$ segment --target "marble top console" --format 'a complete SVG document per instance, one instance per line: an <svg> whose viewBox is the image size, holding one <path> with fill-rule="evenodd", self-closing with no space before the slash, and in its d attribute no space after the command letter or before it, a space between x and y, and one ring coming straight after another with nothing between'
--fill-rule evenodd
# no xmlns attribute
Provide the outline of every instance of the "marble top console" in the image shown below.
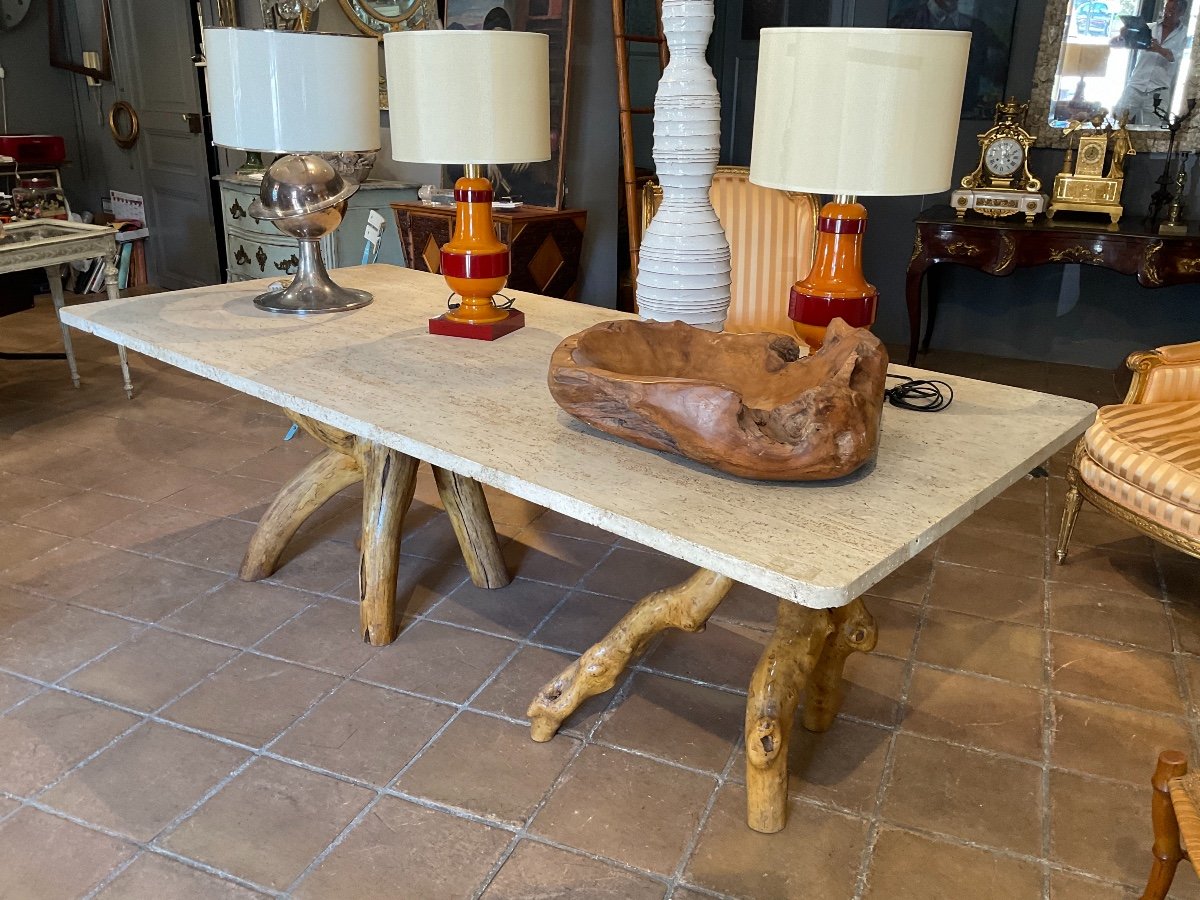
<svg viewBox="0 0 1200 900"><path fill-rule="evenodd" d="M447 290L441 277L390 265L340 269L338 283L373 292L374 304L349 313L299 319L257 311L250 300L269 283L263 280L70 307L61 314L68 324L235 389L540 504L717 573L812 608L845 605L1080 434L1093 418L1095 407L1084 402L951 376L956 400L946 411L931 415L886 407L878 460L860 473L838 482L779 484L733 478L593 432L560 410L545 387L550 354L563 337L625 313L514 292L528 326L493 343L429 335L426 320L444 308ZM893 365L892 372L922 373Z"/></svg>

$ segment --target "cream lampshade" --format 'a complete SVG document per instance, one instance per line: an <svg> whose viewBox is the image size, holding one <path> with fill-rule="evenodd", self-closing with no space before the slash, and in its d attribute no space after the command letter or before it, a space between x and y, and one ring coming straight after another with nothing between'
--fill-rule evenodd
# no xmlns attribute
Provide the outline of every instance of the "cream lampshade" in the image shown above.
<svg viewBox="0 0 1200 900"><path fill-rule="evenodd" d="M383 37L388 86L392 156L399 161L440 164L466 164L466 174L455 183L456 223L454 236L440 249L441 273L461 302L444 315L430 320L432 333L490 340L521 327L524 315L496 305L493 298L503 287L510 271L509 249L496 238L491 218L492 188L483 166L548 160L550 156L549 39L544 34L506 31L428 31L390 32Z"/></svg>
<svg viewBox="0 0 1200 900"><path fill-rule="evenodd" d="M250 212L257 218L273 220L278 229L299 240L297 273L288 286L256 296L254 305L272 312L303 314L342 311L364 306L373 299L368 292L340 287L330 279L321 256L319 239L338 228L345 211L347 198L357 189L357 180L347 181L330 161L317 154L348 154L377 151L380 145L377 42L358 36L224 28L205 30L208 84L214 144L251 151L285 153L268 168Z"/></svg>
<svg viewBox="0 0 1200 900"><path fill-rule="evenodd" d="M939 30L853 28L762 28L749 181L766 187L835 195L821 211L816 261L809 276L792 288L789 312L799 335L811 344L819 344L827 324L836 316L862 328L874 323L878 293L861 275L861 243L867 215L855 195L906 195L942 192L950 186L971 33Z"/></svg>

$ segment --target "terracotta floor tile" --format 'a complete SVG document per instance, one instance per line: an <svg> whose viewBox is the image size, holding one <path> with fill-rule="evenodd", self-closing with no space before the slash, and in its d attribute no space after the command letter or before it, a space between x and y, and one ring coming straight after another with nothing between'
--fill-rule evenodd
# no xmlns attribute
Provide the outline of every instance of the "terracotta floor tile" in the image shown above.
<svg viewBox="0 0 1200 900"><path fill-rule="evenodd" d="M1184 702L1180 695L1174 665L1170 656L1127 646L1117 646L1071 635L1051 634L1052 686L1057 691L1087 696L1161 712L1184 713Z"/></svg>
<svg viewBox="0 0 1200 900"><path fill-rule="evenodd" d="M598 563L609 553L610 547L604 544L527 530L520 533L503 548L503 555L511 573L517 576L537 581L543 581L568 587L574 586Z"/></svg>
<svg viewBox="0 0 1200 900"><path fill-rule="evenodd" d="M1148 782L1153 766L1147 772L1145 785L1140 787L1050 770L1051 860L1097 876L1131 885L1144 885L1151 859L1150 789Z"/></svg>
<svg viewBox="0 0 1200 900"><path fill-rule="evenodd" d="M1040 855L1042 849L1041 826L1041 770L1038 766L902 734L897 739L894 766L881 813L889 822L941 833L963 840L1032 855Z"/></svg>
<svg viewBox="0 0 1200 900"><path fill-rule="evenodd" d="M713 615L711 620L719 622L725 621L761 629L773 629L776 621L779 600L763 591L735 582L731 589Z"/></svg>
<svg viewBox="0 0 1200 900"><path fill-rule="evenodd" d="M854 813L870 813L874 808L892 732L879 726L838 717L828 732L816 733L807 731L797 719L790 738L788 760L788 788L790 796L813 799L837 806ZM744 749L739 747L728 778L734 783L746 784L746 767Z"/></svg>
<svg viewBox="0 0 1200 900"><path fill-rule="evenodd" d="M545 685L560 674L577 657L539 648L527 647L519 651L480 695L472 701L473 708L498 713L516 719L525 719L527 709L534 698ZM588 699L577 711L564 722L561 731L566 734L583 735L589 733L614 696L610 691ZM624 681L624 677L618 681L618 689Z"/></svg>
<svg viewBox="0 0 1200 900"><path fill-rule="evenodd" d="M322 695L339 683L336 677L286 663L249 655L244 655L161 712L164 718L256 747L261 747L290 725Z"/></svg>
<svg viewBox="0 0 1200 900"><path fill-rule="evenodd" d="M1130 888L1122 887L1111 882L1095 880L1059 872L1052 872L1050 879L1050 900L1134 900L1139 894ZM1186 866L1186 861L1181 869Z"/></svg>
<svg viewBox="0 0 1200 900"><path fill-rule="evenodd" d="M182 538L158 550L158 554L165 558L232 575L237 573L255 529L251 524L230 519L215 519L195 529L186 530Z"/></svg>
<svg viewBox="0 0 1200 900"><path fill-rule="evenodd" d="M850 898L854 893L854 885L867 829L866 821L795 800L789 802L787 827L777 834L760 834L747 827L745 789L739 785L726 785L721 791L683 876L688 883L746 900L790 900L797 897Z"/></svg>
<svg viewBox="0 0 1200 900"><path fill-rule="evenodd" d="M748 686L750 677L769 639L770 633L724 623L710 623L702 633L688 633L671 629L665 632L659 644L645 658L645 665L657 671L744 691Z"/></svg>
<svg viewBox="0 0 1200 900"><path fill-rule="evenodd" d="M1038 505L1004 497L1000 497L990 502L971 515L958 527L970 531L998 531L1030 535L1043 535L1045 530L1045 515Z"/></svg>
<svg viewBox="0 0 1200 900"><path fill-rule="evenodd" d="M600 543L611 544L616 540L615 535L600 528L585 523L571 517L550 510L546 510L527 524L533 531L555 534L562 536L590 540Z"/></svg>
<svg viewBox="0 0 1200 900"><path fill-rule="evenodd" d="M931 572L915 576L906 575L902 569L889 575L870 589L867 596L879 596L914 604L920 604L924 601L930 585ZM771 619L768 624L774 624L774 615Z"/></svg>
<svg viewBox="0 0 1200 900"><path fill-rule="evenodd" d="M916 658L935 665L987 675L1034 687L1041 687L1045 681L1043 639L1040 629L979 618L941 610L930 610L917 645Z"/></svg>
<svg viewBox="0 0 1200 900"><path fill-rule="evenodd" d="M276 572L269 577L271 581L303 590L324 593L331 592L349 578L357 578L361 553L353 545L336 541L326 540L293 555L285 552L284 562Z"/></svg>
<svg viewBox="0 0 1200 900"><path fill-rule="evenodd" d="M586 575L580 585L582 589L590 592L619 597L631 601L640 599L651 592L667 588L680 583L691 577L697 569L694 565L661 553L617 547L601 566Z"/></svg>
<svg viewBox="0 0 1200 900"><path fill-rule="evenodd" d="M380 688L347 681L314 708L271 749L275 752L317 767L347 775L381 787L387 786L401 769L451 717L454 708Z"/></svg>
<svg viewBox="0 0 1200 900"><path fill-rule="evenodd" d="M0 471L0 516L10 522L62 500L80 493L80 489L45 480ZM0 459L0 469L4 465Z"/></svg>
<svg viewBox="0 0 1200 900"><path fill-rule="evenodd" d="M1137 530L1114 517L1094 509L1085 503L1076 520L1072 533L1069 549L1089 547L1109 552L1149 555L1153 552L1154 542ZM1060 523L1061 508L1053 510L1055 530Z"/></svg>
<svg viewBox="0 0 1200 900"><path fill-rule="evenodd" d="M0 584L0 635L54 605L54 601ZM4 658L0 655L0 666Z"/></svg>
<svg viewBox="0 0 1200 900"><path fill-rule="evenodd" d="M900 711L900 698L906 662L889 657L855 653L846 662L843 675L844 692L841 710L842 714L889 726L898 722Z"/></svg>
<svg viewBox="0 0 1200 900"><path fill-rule="evenodd" d="M718 773L723 770L733 746L742 733L746 703L744 697L678 680L639 672L634 678L630 689L596 733L596 739L638 752L648 753L692 767Z"/></svg>
<svg viewBox="0 0 1200 900"><path fill-rule="evenodd" d="M225 435L198 436L187 446L163 452L161 458L167 462L206 470L217 473L223 473L261 454L265 449L261 444L236 441Z"/></svg>
<svg viewBox="0 0 1200 900"><path fill-rule="evenodd" d="M212 516L227 516L255 522L260 518L263 507L272 500L279 490L279 485L272 482L226 474L214 474L210 473L208 477L165 498L162 502Z"/></svg>
<svg viewBox="0 0 1200 900"><path fill-rule="evenodd" d="M943 562L1034 578L1042 578L1045 562L1045 546L1040 534L1000 531L952 530L939 544L938 559Z"/></svg>
<svg viewBox="0 0 1200 900"><path fill-rule="evenodd" d="M403 886L404 893L414 898L469 897L482 883L511 840L511 833L385 796L298 887L294 896L300 900L324 900L328 898L371 898L379 895L380 886Z"/></svg>
<svg viewBox="0 0 1200 900"><path fill-rule="evenodd" d="M180 730L148 722L68 776L39 798L46 804L78 818L130 837L139 842L149 842L176 818L188 810L248 757L245 752Z"/></svg>
<svg viewBox="0 0 1200 900"><path fill-rule="evenodd" d="M517 847L483 894L481 900L527 900L532 897L551 898L587 897L593 900L662 900L666 892L666 884L606 864L593 859L530 840L523 840Z"/></svg>
<svg viewBox="0 0 1200 900"><path fill-rule="evenodd" d="M11 567L0 576L6 582L30 591L59 599L71 600L84 595L90 586L107 578L120 575L138 563L141 558L135 554L86 539L74 539L22 564Z"/></svg>
<svg viewBox="0 0 1200 900"><path fill-rule="evenodd" d="M564 779L534 819L531 831L567 845L627 862L649 871L665 874L673 873L716 784L716 780L619 751L587 746L571 765Z"/></svg>
<svg viewBox="0 0 1200 900"><path fill-rule="evenodd" d="M419 557L402 555L400 559L396 596L397 612L401 620L424 615L445 597L468 580L468 572L464 565L440 560L430 560ZM357 603L359 599L359 586L356 562L353 575L332 592L335 596Z"/></svg>
<svg viewBox="0 0 1200 900"><path fill-rule="evenodd" d="M875 620L877 631L877 643L873 653L905 659L911 655L915 638L920 609L915 605L883 598L873 597L864 601L867 609Z"/></svg>
<svg viewBox="0 0 1200 900"><path fill-rule="evenodd" d="M1105 588L1123 593L1138 595L1157 600L1162 596L1157 569L1152 558L1143 555L1115 552L1105 548L1078 547L1071 549L1063 565L1049 564L1047 571L1049 580L1062 583Z"/></svg>
<svg viewBox="0 0 1200 900"><path fill-rule="evenodd" d="M40 688L35 684L10 675L0 673L0 713L38 692Z"/></svg>
<svg viewBox="0 0 1200 900"><path fill-rule="evenodd" d="M0 571L24 564L58 546L67 542L69 538L63 535L40 530L23 525L13 524L0 524Z"/></svg>
<svg viewBox="0 0 1200 900"><path fill-rule="evenodd" d="M255 644L270 632L308 607L316 598L308 594L265 582L253 583L231 580L195 600L159 622L163 627L208 639L245 647Z"/></svg>
<svg viewBox="0 0 1200 900"><path fill-rule="evenodd" d="M187 898L191 900L254 900L267 896L153 853L144 853L97 895L98 900L166 900L170 898Z"/></svg>
<svg viewBox="0 0 1200 900"><path fill-rule="evenodd" d="M1181 649L1188 653L1200 654L1200 594L1196 597L1169 602L1167 607L1170 618L1174 622Z"/></svg>
<svg viewBox="0 0 1200 900"><path fill-rule="evenodd" d="M211 473L201 469L158 461L151 465L139 465L127 471L100 482L96 489L105 493L150 503L155 503L211 478Z"/></svg>
<svg viewBox="0 0 1200 900"><path fill-rule="evenodd" d="M1149 777L1145 772L1153 770L1159 750L1170 748L1188 749L1190 745L1189 730L1184 720L1170 716L1076 698L1054 697L1055 726L1052 736L1051 762L1056 766L1141 784Z"/></svg>
<svg viewBox="0 0 1200 900"><path fill-rule="evenodd" d="M545 512L544 508L536 504L499 490L485 484L484 493L494 522L524 526L528 525L539 517ZM426 471L424 465L421 471Z"/></svg>
<svg viewBox="0 0 1200 900"><path fill-rule="evenodd" d="M902 723L904 730L929 737L941 738L982 749L1000 751L1040 762L1042 758L1042 736L1044 720L1044 696L1039 690L969 674L944 672L918 665L914 669Z"/></svg>
<svg viewBox="0 0 1200 900"><path fill-rule="evenodd" d="M523 825L577 750L578 742L563 734L546 743L533 743L527 728L465 711L400 778L395 787L402 792L497 819L513 825Z"/></svg>
<svg viewBox="0 0 1200 900"><path fill-rule="evenodd" d="M229 576L161 559L138 556L122 571L77 594L73 599L78 603L146 621L157 621L195 599L229 580Z"/></svg>
<svg viewBox="0 0 1200 900"><path fill-rule="evenodd" d="M363 641L359 632L360 614L357 605L338 600L308 596L314 603L270 635L255 647L259 652L343 674L351 673L384 650Z"/></svg>
<svg viewBox="0 0 1200 900"><path fill-rule="evenodd" d="M1010 900L1041 897L1043 879L1041 867L1035 863L1003 856L977 848L948 843L897 829L885 828L879 833L869 875L866 897L876 900L958 900L969 897L973 900Z"/></svg>
<svg viewBox="0 0 1200 900"><path fill-rule="evenodd" d="M1046 499L1047 485L1048 479L1025 476L1007 489L999 497L1003 499L1012 499L1027 503L1044 504Z"/></svg>
<svg viewBox="0 0 1200 900"><path fill-rule="evenodd" d="M272 447L263 453L251 458L229 470L230 475L257 478L282 484L297 474L318 455L304 445L297 446L295 440Z"/></svg>
<svg viewBox="0 0 1200 900"><path fill-rule="evenodd" d="M532 635L532 640L538 643L566 649L581 653L602 639L633 606L628 601L618 598L576 591L569 594L565 603Z"/></svg>
<svg viewBox="0 0 1200 900"><path fill-rule="evenodd" d="M39 679L53 681L127 639L141 628L137 624L76 607L59 604L47 608L18 622L0 634L0 667Z"/></svg>
<svg viewBox="0 0 1200 900"><path fill-rule="evenodd" d="M373 796L369 790L275 761L260 759L253 763L161 842L165 847L261 885L281 891L293 882L317 855L352 821Z"/></svg>
<svg viewBox="0 0 1200 900"><path fill-rule="evenodd" d="M132 708L148 712L155 710L207 676L236 655L236 650L188 637L154 629L142 632L104 656L75 673L64 683L70 688Z"/></svg>
<svg viewBox="0 0 1200 900"><path fill-rule="evenodd" d="M85 536L115 521L143 510L143 502L92 491L85 491L26 515L20 520L21 524L51 532L76 537Z"/></svg>
<svg viewBox="0 0 1200 900"><path fill-rule="evenodd" d="M453 702L464 702L485 681L516 648L516 644L507 640L435 623L422 621L404 630L396 641L373 658L356 674L357 678Z"/></svg>
<svg viewBox="0 0 1200 900"><path fill-rule="evenodd" d="M31 808L25 808L0 824L0 869L8 886L17 890L8 896L15 898L37 898L41 900L70 900L83 896L112 870L136 852L136 848L108 836ZM47 865L47 860L54 860L55 864Z"/></svg>
<svg viewBox="0 0 1200 900"><path fill-rule="evenodd" d="M1050 625L1051 629L1107 640L1138 645L1150 649L1169 653L1172 649L1167 606L1151 598L1123 594L1089 587L1051 583L1050 588Z"/></svg>
<svg viewBox="0 0 1200 900"><path fill-rule="evenodd" d="M947 564L938 564L934 572L932 588L929 595L929 605L936 608L1019 624L1042 627L1044 615L1045 582L1039 578L1031 578Z"/></svg>
<svg viewBox="0 0 1200 900"><path fill-rule="evenodd" d="M0 718L0 788L21 796L30 796L105 745L138 721L136 716L56 691L47 691L32 698Z"/></svg>
<svg viewBox="0 0 1200 900"><path fill-rule="evenodd" d="M101 532L94 535L94 539L108 545L132 550L139 553L157 554L198 532L214 520L210 517L157 502L134 514L110 524Z"/></svg>
<svg viewBox="0 0 1200 900"><path fill-rule="evenodd" d="M563 588L542 583L516 579L503 589L479 589L468 581L457 588L428 613L428 617L434 620L477 629L510 638L519 639L526 637L562 599L566 592Z"/></svg>

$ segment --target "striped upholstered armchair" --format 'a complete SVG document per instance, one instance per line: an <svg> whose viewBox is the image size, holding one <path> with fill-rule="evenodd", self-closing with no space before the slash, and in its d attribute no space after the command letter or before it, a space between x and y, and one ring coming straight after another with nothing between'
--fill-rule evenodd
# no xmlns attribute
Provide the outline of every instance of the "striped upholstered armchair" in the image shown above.
<svg viewBox="0 0 1200 900"><path fill-rule="evenodd" d="M1067 476L1069 485L1056 555L1060 564L1065 560L1068 543L1083 499L1158 540L1191 555L1200 557L1200 410L1200 341L1131 354L1126 364L1133 372L1133 381L1124 403L1100 408L1096 421L1078 442Z"/></svg>
<svg viewBox="0 0 1200 900"><path fill-rule="evenodd" d="M719 166L716 171L709 195L731 247L731 303L725 326L725 331L740 333L767 331L795 336L787 313L791 284L807 275L814 261L820 200L814 194L786 192L757 186L749 182L747 167ZM649 181L642 190L642 231L647 227L662 199L661 187Z"/></svg>

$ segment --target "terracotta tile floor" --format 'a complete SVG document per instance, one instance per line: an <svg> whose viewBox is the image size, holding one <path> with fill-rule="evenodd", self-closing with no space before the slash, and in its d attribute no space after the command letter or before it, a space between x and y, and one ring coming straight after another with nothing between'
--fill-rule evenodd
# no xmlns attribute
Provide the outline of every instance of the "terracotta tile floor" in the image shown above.
<svg viewBox="0 0 1200 900"><path fill-rule="evenodd" d="M1085 510L1068 566L1047 562L1064 490L1064 454L1049 461L1050 477L1026 479L874 590L868 602L882 626L877 653L851 661L844 713L828 734L793 736L791 824L774 837L751 833L743 824L742 694L774 613L771 599L741 588L701 635L665 635L612 694L591 700L548 745L529 741L522 713L536 689L611 625L641 592L679 580L686 567L510 497L491 495L516 582L498 593L471 587L425 472L410 519L400 589L407 610L404 632L392 647L373 649L355 639L355 493L336 499L301 532L276 579L249 586L232 577L263 501L316 450L305 437L283 444L284 418L264 405L138 357L133 362L137 398L124 400L111 347L77 334L84 388L72 390L62 362L0 362L0 895L24 898L361 897L448 898L936 898L1077 900L1131 896L1146 874L1150 848L1148 774L1161 747L1195 748L1200 684L1200 566ZM937 353L927 364L1106 403L1119 395L1109 372ZM4 349L55 349L58 336L45 306L0 320ZM1172 896L1200 898L1200 884L1185 864Z"/></svg>

